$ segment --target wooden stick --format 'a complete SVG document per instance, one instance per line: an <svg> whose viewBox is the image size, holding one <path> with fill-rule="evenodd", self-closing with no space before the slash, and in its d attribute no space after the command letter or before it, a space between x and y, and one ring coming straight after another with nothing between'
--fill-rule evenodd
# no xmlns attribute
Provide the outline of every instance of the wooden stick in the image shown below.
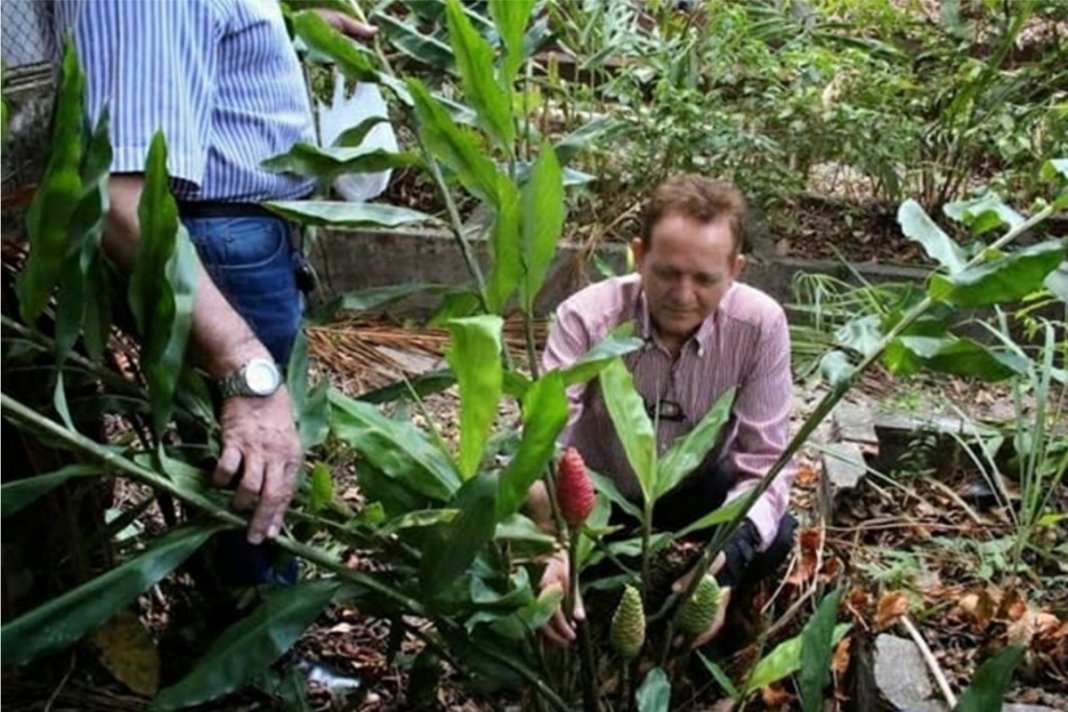
<svg viewBox="0 0 1068 712"><path fill-rule="evenodd" d="M935 679L950 709L956 708L957 700L941 668L928 645L920 632L907 616L902 616L900 622L919 649L924 660Z"/></svg>

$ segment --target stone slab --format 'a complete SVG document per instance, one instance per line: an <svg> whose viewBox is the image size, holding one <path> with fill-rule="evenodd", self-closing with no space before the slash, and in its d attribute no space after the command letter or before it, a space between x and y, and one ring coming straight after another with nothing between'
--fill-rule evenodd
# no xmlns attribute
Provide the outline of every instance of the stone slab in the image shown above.
<svg viewBox="0 0 1068 712"><path fill-rule="evenodd" d="M875 640L874 669L876 684L881 694L897 710L928 710L932 703L938 706L938 701L933 698L935 691L919 649L912 640L888 634L881 634Z"/></svg>
<svg viewBox="0 0 1068 712"><path fill-rule="evenodd" d="M821 458L824 474L833 487L833 493L853 490L862 482L867 472L867 466L863 451L857 443L850 442L830 443L822 446L823 452Z"/></svg>

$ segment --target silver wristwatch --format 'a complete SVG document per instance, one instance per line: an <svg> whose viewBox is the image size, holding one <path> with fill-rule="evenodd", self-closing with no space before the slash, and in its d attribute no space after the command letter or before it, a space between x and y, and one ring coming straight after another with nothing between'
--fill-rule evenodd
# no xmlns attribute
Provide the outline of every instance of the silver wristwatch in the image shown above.
<svg viewBox="0 0 1068 712"><path fill-rule="evenodd" d="M222 399L226 399L237 396L266 397L275 393L282 386L282 375L276 364L272 360L261 358L253 358L246 363L233 373L219 380L218 385Z"/></svg>

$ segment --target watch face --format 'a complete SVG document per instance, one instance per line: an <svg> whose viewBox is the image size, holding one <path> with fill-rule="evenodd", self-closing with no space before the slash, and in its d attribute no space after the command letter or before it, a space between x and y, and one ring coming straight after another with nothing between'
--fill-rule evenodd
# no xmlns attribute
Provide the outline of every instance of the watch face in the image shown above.
<svg viewBox="0 0 1068 712"><path fill-rule="evenodd" d="M268 395L277 390L280 380L280 376L275 365L265 359L253 359L245 366L245 377L249 390L258 395Z"/></svg>

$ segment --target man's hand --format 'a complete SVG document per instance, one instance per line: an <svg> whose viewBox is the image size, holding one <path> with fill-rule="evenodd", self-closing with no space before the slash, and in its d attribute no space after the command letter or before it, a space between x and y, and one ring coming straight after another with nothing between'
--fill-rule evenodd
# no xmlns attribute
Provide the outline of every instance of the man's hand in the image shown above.
<svg viewBox="0 0 1068 712"><path fill-rule="evenodd" d="M296 479L302 460L302 452L295 426L290 398L284 387L269 397L233 397L225 400L221 408L222 450L214 475L217 486L226 486L240 473L240 480L231 505L238 510L255 509L248 531L248 542L257 544L274 537L280 532L286 510L295 491Z"/></svg>
<svg viewBox="0 0 1068 712"><path fill-rule="evenodd" d="M720 631L724 625L726 610L730 600L731 587L722 587L720 591L720 595L715 617L707 629L692 640L690 645L691 649L699 647L712 640ZM693 568L674 582L671 590L676 594L683 594L688 588L697 568ZM725 553L719 552L705 575L716 576L723 568L726 562ZM684 641L680 635L673 642L676 647L682 645Z"/></svg>
<svg viewBox="0 0 1068 712"><path fill-rule="evenodd" d="M374 38L378 31L378 27L360 22L339 11L319 8L314 11L332 28L354 40L369 40Z"/></svg>
<svg viewBox="0 0 1068 712"><path fill-rule="evenodd" d="M573 620L568 620L561 606L557 606L548 622L539 629L540 633L551 642L559 646L568 646L576 637L576 623L585 620L585 612L581 594L578 594L574 603ZM558 552L549 559L539 585L539 590L543 590L553 585L559 585L565 593L565 597L570 589L570 576L568 559L566 552Z"/></svg>

